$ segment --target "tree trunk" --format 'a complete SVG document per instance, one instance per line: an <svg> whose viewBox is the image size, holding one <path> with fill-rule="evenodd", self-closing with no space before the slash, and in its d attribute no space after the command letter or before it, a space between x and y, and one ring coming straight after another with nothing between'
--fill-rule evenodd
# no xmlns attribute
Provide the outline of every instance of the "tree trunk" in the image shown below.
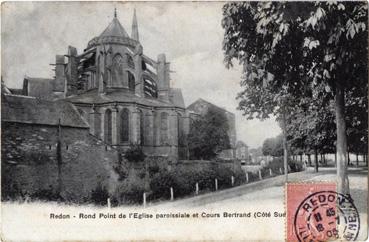
<svg viewBox="0 0 369 242"><path fill-rule="evenodd" d="M300 163L304 162L303 161L303 154L300 154Z"/></svg>
<svg viewBox="0 0 369 242"><path fill-rule="evenodd" d="M337 153L334 154L335 167L337 167Z"/></svg>
<svg viewBox="0 0 369 242"><path fill-rule="evenodd" d="M311 160L311 156L312 155L308 154L308 164L310 168L312 165Z"/></svg>
<svg viewBox="0 0 369 242"><path fill-rule="evenodd" d="M345 111L345 100L344 87L337 82L336 89L335 105L336 113L336 124L337 140L336 144L337 160L337 191L342 194L349 194L349 183L347 173L347 167L346 163L347 157L347 138L346 134Z"/></svg>
<svg viewBox="0 0 369 242"><path fill-rule="evenodd" d="M347 154L348 166L352 165L351 164L350 155L348 151Z"/></svg>
<svg viewBox="0 0 369 242"><path fill-rule="evenodd" d="M285 182L288 182L288 159L287 142L287 133L286 120L285 113L283 110L282 119L282 126L283 138L283 147L284 157L283 155L284 161L284 166L285 178Z"/></svg>
<svg viewBox="0 0 369 242"><path fill-rule="evenodd" d="M357 168L359 165L359 154L356 154L356 158Z"/></svg>
<svg viewBox="0 0 369 242"><path fill-rule="evenodd" d="M318 155L317 148L315 148L314 152L315 158L314 156L315 166L315 172L318 172L319 163L318 159Z"/></svg>

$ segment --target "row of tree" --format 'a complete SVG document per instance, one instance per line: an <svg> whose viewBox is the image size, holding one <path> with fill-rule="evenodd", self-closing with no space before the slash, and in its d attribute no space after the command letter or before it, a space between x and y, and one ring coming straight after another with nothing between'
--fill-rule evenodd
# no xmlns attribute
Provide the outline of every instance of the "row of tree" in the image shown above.
<svg viewBox="0 0 369 242"><path fill-rule="evenodd" d="M243 76L241 82L242 91L238 94L239 108L249 118L267 119L272 115L277 117L283 132L283 148L286 178L287 179L288 140L292 147L303 150L318 150L331 149L337 153L337 178L338 191L345 194L350 193L347 174L347 149L360 149L356 152L366 152L367 142L367 45L367 29L368 15L366 2L238 2L224 4L222 25L225 31L223 45L226 67L232 67L234 58L243 66Z"/></svg>

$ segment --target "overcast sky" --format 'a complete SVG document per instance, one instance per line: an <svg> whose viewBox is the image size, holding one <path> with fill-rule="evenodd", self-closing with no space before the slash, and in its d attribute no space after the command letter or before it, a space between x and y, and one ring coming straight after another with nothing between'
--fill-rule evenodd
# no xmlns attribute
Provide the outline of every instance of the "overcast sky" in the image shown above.
<svg viewBox="0 0 369 242"><path fill-rule="evenodd" d="M86 46L89 40L98 35L105 29L112 19L116 6L119 21L130 35L133 11L136 7L139 29L140 41L143 46L144 53L154 59L161 53L165 53L172 69L172 86L182 88L186 106L201 97L236 114L237 138L243 141L252 148L260 146L265 138L272 137L280 133L280 129L274 120L268 120L261 122L257 120L247 120L236 108L238 103L235 97L241 89L239 84L241 73L239 68L229 70L225 68L223 61L222 42L224 33L221 26L222 10L223 3L206 2L200 3L190 2L186 3L166 2L149 3L145 2L125 3L93 2L41 2L37 3L23 2L7 2L2 4L2 78L9 87L21 87L24 76L39 77L53 77L50 64L55 62L55 54L66 54L68 45L75 46L80 54Z"/></svg>

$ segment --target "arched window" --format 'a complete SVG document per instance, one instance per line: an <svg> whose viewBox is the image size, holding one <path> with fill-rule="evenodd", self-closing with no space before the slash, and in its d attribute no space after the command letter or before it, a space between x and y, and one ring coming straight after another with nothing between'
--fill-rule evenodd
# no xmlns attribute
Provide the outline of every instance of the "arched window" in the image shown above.
<svg viewBox="0 0 369 242"><path fill-rule="evenodd" d="M135 78L133 74L131 72L127 71L128 75L128 82L129 90L134 93L135 91Z"/></svg>
<svg viewBox="0 0 369 242"><path fill-rule="evenodd" d="M145 144L145 122L144 115L142 111L143 110L139 110L140 126L140 144L143 145Z"/></svg>
<svg viewBox="0 0 369 242"><path fill-rule="evenodd" d="M112 85L114 86L123 83L124 74L123 67L123 59L121 55L119 54L118 54L114 56L112 63L112 74L111 72L112 78Z"/></svg>
<svg viewBox="0 0 369 242"><path fill-rule="evenodd" d="M105 142L109 144L113 143L112 142L112 113L110 109L107 109L104 116L104 128Z"/></svg>
<svg viewBox="0 0 369 242"><path fill-rule="evenodd" d="M123 109L120 115L121 132L120 133L121 142L128 142L129 140L129 110L125 108L126 109Z"/></svg>
<svg viewBox="0 0 369 242"><path fill-rule="evenodd" d="M98 137L100 133L101 127L101 118L98 114L97 116L95 112L93 115L93 117L94 131L94 135Z"/></svg>
<svg viewBox="0 0 369 242"><path fill-rule="evenodd" d="M161 122L160 123L160 141L161 145L165 145L169 143L168 136L169 122L168 118L168 114L164 112L162 112L160 118Z"/></svg>
<svg viewBox="0 0 369 242"><path fill-rule="evenodd" d="M135 68L134 62L132 57L128 54L126 54L127 61L128 67L129 67L133 69Z"/></svg>

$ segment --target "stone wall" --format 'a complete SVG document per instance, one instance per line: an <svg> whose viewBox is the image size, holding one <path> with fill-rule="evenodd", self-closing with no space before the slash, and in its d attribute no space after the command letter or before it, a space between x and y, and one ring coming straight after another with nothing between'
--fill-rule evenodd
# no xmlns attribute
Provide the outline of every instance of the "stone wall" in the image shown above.
<svg viewBox="0 0 369 242"><path fill-rule="evenodd" d="M15 187L24 194L31 195L38 191L52 188L56 189L58 185L57 146L58 128L54 126L27 124L2 122L2 189L15 189ZM62 127L61 131L62 135L62 143L61 147L62 159L61 173L62 175L62 195L65 199L77 202L81 202L89 197L92 191L99 183L108 188L109 191L113 191L116 185L117 175L112 168L114 164L118 159L118 155L117 151L106 146L89 134L88 129Z"/></svg>

